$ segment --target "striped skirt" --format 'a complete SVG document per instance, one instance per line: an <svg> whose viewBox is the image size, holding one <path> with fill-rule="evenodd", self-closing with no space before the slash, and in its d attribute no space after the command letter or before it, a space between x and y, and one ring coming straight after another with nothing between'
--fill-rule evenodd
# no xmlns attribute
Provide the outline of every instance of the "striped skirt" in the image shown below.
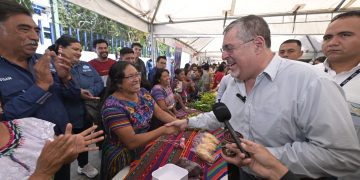
<svg viewBox="0 0 360 180"><path fill-rule="evenodd" d="M127 166L131 163L133 159L130 151L122 146L117 146L105 140L103 144L102 153L102 157L100 174L101 180L110 180L122 169Z"/></svg>

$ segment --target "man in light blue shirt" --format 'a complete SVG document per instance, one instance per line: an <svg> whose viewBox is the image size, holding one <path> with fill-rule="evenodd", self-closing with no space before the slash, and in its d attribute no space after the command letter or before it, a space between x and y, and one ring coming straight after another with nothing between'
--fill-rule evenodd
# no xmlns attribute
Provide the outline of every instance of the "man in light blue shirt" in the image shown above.
<svg viewBox="0 0 360 180"><path fill-rule="evenodd" d="M235 130L243 134L245 138L265 146L270 152L293 172L300 177L318 178L323 177L341 177L354 171L360 167L360 147L342 89L333 81L328 78L324 73L316 71L311 65L282 58L274 55L271 51L270 31L268 25L261 17L250 15L234 21L224 30L224 37L222 49L222 57L227 63L231 71L231 76L235 78L229 81L221 100L229 109L232 115L230 122ZM191 118L187 121L177 121L168 125L176 125L182 128L188 126L212 129L224 126L215 119L214 113L210 112ZM255 178L247 168L243 167L240 175L242 179L251 179Z"/></svg>

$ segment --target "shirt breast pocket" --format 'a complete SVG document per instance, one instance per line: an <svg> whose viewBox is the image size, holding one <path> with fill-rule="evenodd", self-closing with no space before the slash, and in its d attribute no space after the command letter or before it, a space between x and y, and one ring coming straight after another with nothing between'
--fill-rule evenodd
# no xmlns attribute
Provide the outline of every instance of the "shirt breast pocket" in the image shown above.
<svg viewBox="0 0 360 180"><path fill-rule="evenodd" d="M90 71L85 71L84 73L84 71L80 73L81 75L80 80L79 84L80 83L81 88L87 89L88 88L92 86L94 86L95 81L94 72Z"/></svg>
<svg viewBox="0 0 360 180"><path fill-rule="evenodd" d="M25 82L17 80L15 83L15 81L1 82L0 85L1 90L1 94L4 99L3 99L5 102L9 100L14 97L18 96L26 92L27 90L30 86L25 83Z"/></svg>

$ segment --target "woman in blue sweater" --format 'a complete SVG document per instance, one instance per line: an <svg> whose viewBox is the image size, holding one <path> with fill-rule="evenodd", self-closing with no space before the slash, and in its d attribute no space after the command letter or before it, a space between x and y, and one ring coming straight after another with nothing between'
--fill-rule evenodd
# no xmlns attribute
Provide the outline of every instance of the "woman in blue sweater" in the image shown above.
<svg viewBox="0 0 360 180"><path fill-rule="evenodd" d="M72 66L70 71L73 79L78 83L81 89L81 100L75 99L66 99L64 102L66 108L68 112L70 121L73 125L73 133L79 133L91 126L93 122L91 122L86 118L85 114L85 101L90 100L94 100L99 99L99 95L104 88L104 84L101 78L95 69L91 65L86 62L80 60L81 55L82 47L79 41L73 37L66 35L64 35L55 41L55 52L57 53L61 52L61 54L71 60ZM84 174L90 178L94 178L98 174L98 170L88 163L88 154L89 153L85 152L78 155L80 156L77 158L79 166L77 170L79 174Z"/></svg>

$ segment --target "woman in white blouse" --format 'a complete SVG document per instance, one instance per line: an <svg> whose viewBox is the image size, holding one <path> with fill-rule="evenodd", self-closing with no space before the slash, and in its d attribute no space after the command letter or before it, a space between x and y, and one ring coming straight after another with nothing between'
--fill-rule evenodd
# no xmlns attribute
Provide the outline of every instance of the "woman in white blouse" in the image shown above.
<svg viewBox="0 0 360 180"><path fill-rule="evenodd" d="M86 130L79 134L72 135L71 132L72 127L69 123L66 128L66 133L55 138L53 128L55 124L35 118L25 118L8 121L4 121L0 122L0 177L5 180L22 179L34 179L47 180L52 178L52 177L63 164L72 162L77 156L81 152L97 150L97 147L87 147L91 144L103 140L102 131L91 133L96 129L96 125Z"/></svg>

